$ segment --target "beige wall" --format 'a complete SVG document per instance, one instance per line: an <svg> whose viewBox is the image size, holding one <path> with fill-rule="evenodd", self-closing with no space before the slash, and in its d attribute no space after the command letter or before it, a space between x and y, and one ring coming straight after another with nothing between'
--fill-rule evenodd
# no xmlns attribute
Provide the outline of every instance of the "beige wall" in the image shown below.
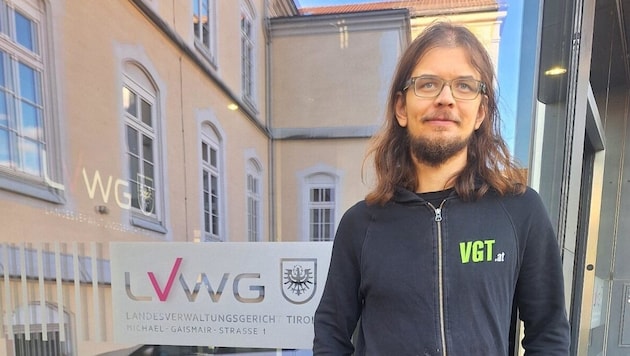
<svg viewBox="0 0 630 356"><path fill-rule="evenodd" d="M352 24L347 32L318 33L308 36L300 36L298 46L294 36L274 37L273 44L273 72L271 92L273 96L272 109L274 128L309 127L329 127L374 125L380 123L397 57L403 45L400 30L395 28L387 31L352 31Z"/></svg>
<svg viewBox="0 0 630 356"><path fill-rule="evenodd" d="M278 241L309 241L305 228L308 224L306 213L306 202L304 176L316 172L324 172L337 175L338 181L337 189L339 194L336 209L336 218L335 225L339 224L342 213L366 195L369 187L369 181L362 183L361 172L364 154L367 146L367 139L358 139L316 140L288 140L279 142L276 146L277 161L276 170L278 178L275 187L279 203L276 218L278 222Z"/></svg>

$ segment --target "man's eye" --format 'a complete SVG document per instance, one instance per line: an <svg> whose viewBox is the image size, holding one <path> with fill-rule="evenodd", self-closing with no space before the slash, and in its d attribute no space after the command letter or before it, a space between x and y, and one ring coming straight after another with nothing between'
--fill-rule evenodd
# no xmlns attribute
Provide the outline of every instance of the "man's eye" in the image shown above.
<svg viewBox="0 0 630 356"><path fill-rule="evenodd" d="M428 81L424 80L417 83L419 84L419 88L423 90L433 90L437 88L438 87L438 83L435 81Z"/></svg>
<svg viewBox="0 0 630 356"><path fill-rule="evenodd" d="M465 81L461 82L456 82L455 84L455 88L460 91L474 91L474 83Z"/></svg>

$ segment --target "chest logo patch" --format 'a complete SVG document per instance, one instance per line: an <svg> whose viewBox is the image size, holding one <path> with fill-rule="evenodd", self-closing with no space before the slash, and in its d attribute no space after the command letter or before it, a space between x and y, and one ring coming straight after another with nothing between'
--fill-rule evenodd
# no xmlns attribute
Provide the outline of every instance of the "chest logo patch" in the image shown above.
<svg viewBox="0 0 630 356"><path fill-rule="evenodd" d="M496 241L493 239L489 239L485 240L482 240L459 242L460 255L462 264L485 262L504 262L505 258L505 252L501 252L494 256L493 248Z"/></svg>

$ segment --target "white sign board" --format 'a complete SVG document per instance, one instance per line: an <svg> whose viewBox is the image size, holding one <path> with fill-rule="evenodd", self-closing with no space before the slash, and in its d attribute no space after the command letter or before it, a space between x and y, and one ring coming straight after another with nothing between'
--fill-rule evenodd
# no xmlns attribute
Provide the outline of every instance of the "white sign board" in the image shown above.
<svg viewBox="0 0 630 356"><path fill-rule="evenodd" d="M119 343L166 345L202 345L236 347L311 349L313 337L313 318L323 290L329 264L332 246L332 242L188 243L127 243L111 242L111 251L114 339Z"/></svg>

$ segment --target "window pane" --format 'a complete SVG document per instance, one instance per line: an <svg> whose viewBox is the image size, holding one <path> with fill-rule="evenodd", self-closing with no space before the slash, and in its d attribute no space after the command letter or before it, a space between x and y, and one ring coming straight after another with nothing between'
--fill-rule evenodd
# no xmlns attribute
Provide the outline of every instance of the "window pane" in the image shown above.
<svg viewBox="0 0 630 356"><path fill-rule="evenodd" d="M139 196L139 189L138 185L139 185L136 181L132 180L131 182L130 180L130 189L132 198L131 200L131 204L133 208L139 209L140 208L139 201L140 201ZM135 177L137 176L132 176Z"/></svg>
<svg viewBox="0 0 630 356"><path fill-rule="evenodd" d="M331 198L331 189L323 189L323 194L322 201L324 201L328 202L332 201Z"/></svg>
<svg viewBox="0 0 630 356"><path fill-rule="evenodd" d="M200 21L199 4L199 0L193 0L193 24L194 36L199 39L199 27Z"/></svg>
<svg viewBox="0 0 630 356"><path fill-rule="evenodd" d="M123 106L126 112L131 115L135 117L137 117L136 98L136 94L130 91L127 87L123 87L122 95L123 97Z"/></svg>
<svg viewBox="0 0 630 356"><path fill-rule="evenodd" d="M141 100L141 110L142 122L150 127L152 127L152 117L151 104L150 104L144 100Z"/></svg>
<svg viewBox="0 0 630 356"><path fill-rule="evenodd" d="M129 158L129 165L130 183L135 184L136 181L137 183L139 172L140 174L139 167L140 167L139 158L131 155Z"/></svg>
<svg viewBox="0 0 630 356"><path fill-rule="evenodd" d="M28 66L23 63L19 63L19 76L20 96L34 103L39 103L38 96L38 81L37 72L32 68Z"/></svg>
<svg viewBox="0 0 630 356"><path fill-rule="evenodd" d="M8 167L9 165L10 167L10 156L9 139L9 135L8 131L1 129L0 130L0 165Z"/></svg>
<svg viewBox="0 0 630 356"><path fill-rule="evenodd" d="M15 10L16 39L16 41L20 44L33 52L37 53L38 52L35 47L36 46L34 38L34 29L33 22Z"/></svg>
<svg viewBox="0 0 630 356"><path fill-rule="evenodd" d="M42 134L40 125L39 120L38 109L34 106L25 102L21 102L22 106L22 135L26 137L31 138L35 140L40 140Z"/></svg>
<svg viewBox="0 0 630 356"><path fill-rule="evenodd" d="M127 126L127 143L128 151L133 154L135 155L139 155L138 140L138 131L133 128L129 126Z"/></svg>
<svg viewBox="0 0 630 356"><path fill-rule="evenodd" d="M202 159L204 162L208 162L208 145L204 142L202 142Z"/></svg>
<svg viewBox="0 0 630 356"><path fill-rule="evenodd" d="M213 167L217 168L217 151L213 148L211 148L210 151L210 165Z"/></svg>
<svg viewBox="0 0 630 356"><path fill-rule="evenodd" d="M23 171L26 173L39 176L41 172L41 165L40 148L38 144L30 140L20 139L20 150L23 156Z"/></svg>
<svg viewBox="0 0 630 356"><path fill-rule="evenodd" d="M206 213L204 213L204 231L208 233L211 233L210 220L210 215L209 215L206 210Z"/></svg>
<svg viewBox="0 0 630 356"><path fill-rule="evenodd" d="M211 196L212 216L212 233L218 236L218 203L219 205L218 198L218 177L211 175L211 190L212 198Z"/></svg>
<svg viewBox="0 0 630 356"><path fill-rule="evenodd" d="M209 19L209 5L208 0L201 0L201 16L200 20L202 31L202 42L206 47L210 48L210 42Z"/></svg>
<svg viewBox="0 0 630 356"><path fill-rule="evenodd" d="M147 161L152 163L154 162L153 155L153 140L149 137L145 135L143 135L143 143L142 141L143 147L143 158Z"/></svg>
<svg viewBox="0 0 630 356"><path fill-rule="evenodd" d="M6 94L5 92L0 90L0 127L5 126L3 127L8 127L9 123L9 120L7 108Z"/></svg>
<svg viewBox="0 0 630 356"><path fill-rule="evenodd" d="M150 162L144 161L143 167L144 171L143 172L144 176L145 184L149 186L154 187L154 183L153 183L155 179L154 172L154 166Z"/></svg>
<svg viewBox="0 0 630 356"><path fill-rule="evenodd" d="M7 82L5 74L5 69L6 71L5 64L5 53L2 51L0 51L0 87L5 88L7 87Z"/></svg>

